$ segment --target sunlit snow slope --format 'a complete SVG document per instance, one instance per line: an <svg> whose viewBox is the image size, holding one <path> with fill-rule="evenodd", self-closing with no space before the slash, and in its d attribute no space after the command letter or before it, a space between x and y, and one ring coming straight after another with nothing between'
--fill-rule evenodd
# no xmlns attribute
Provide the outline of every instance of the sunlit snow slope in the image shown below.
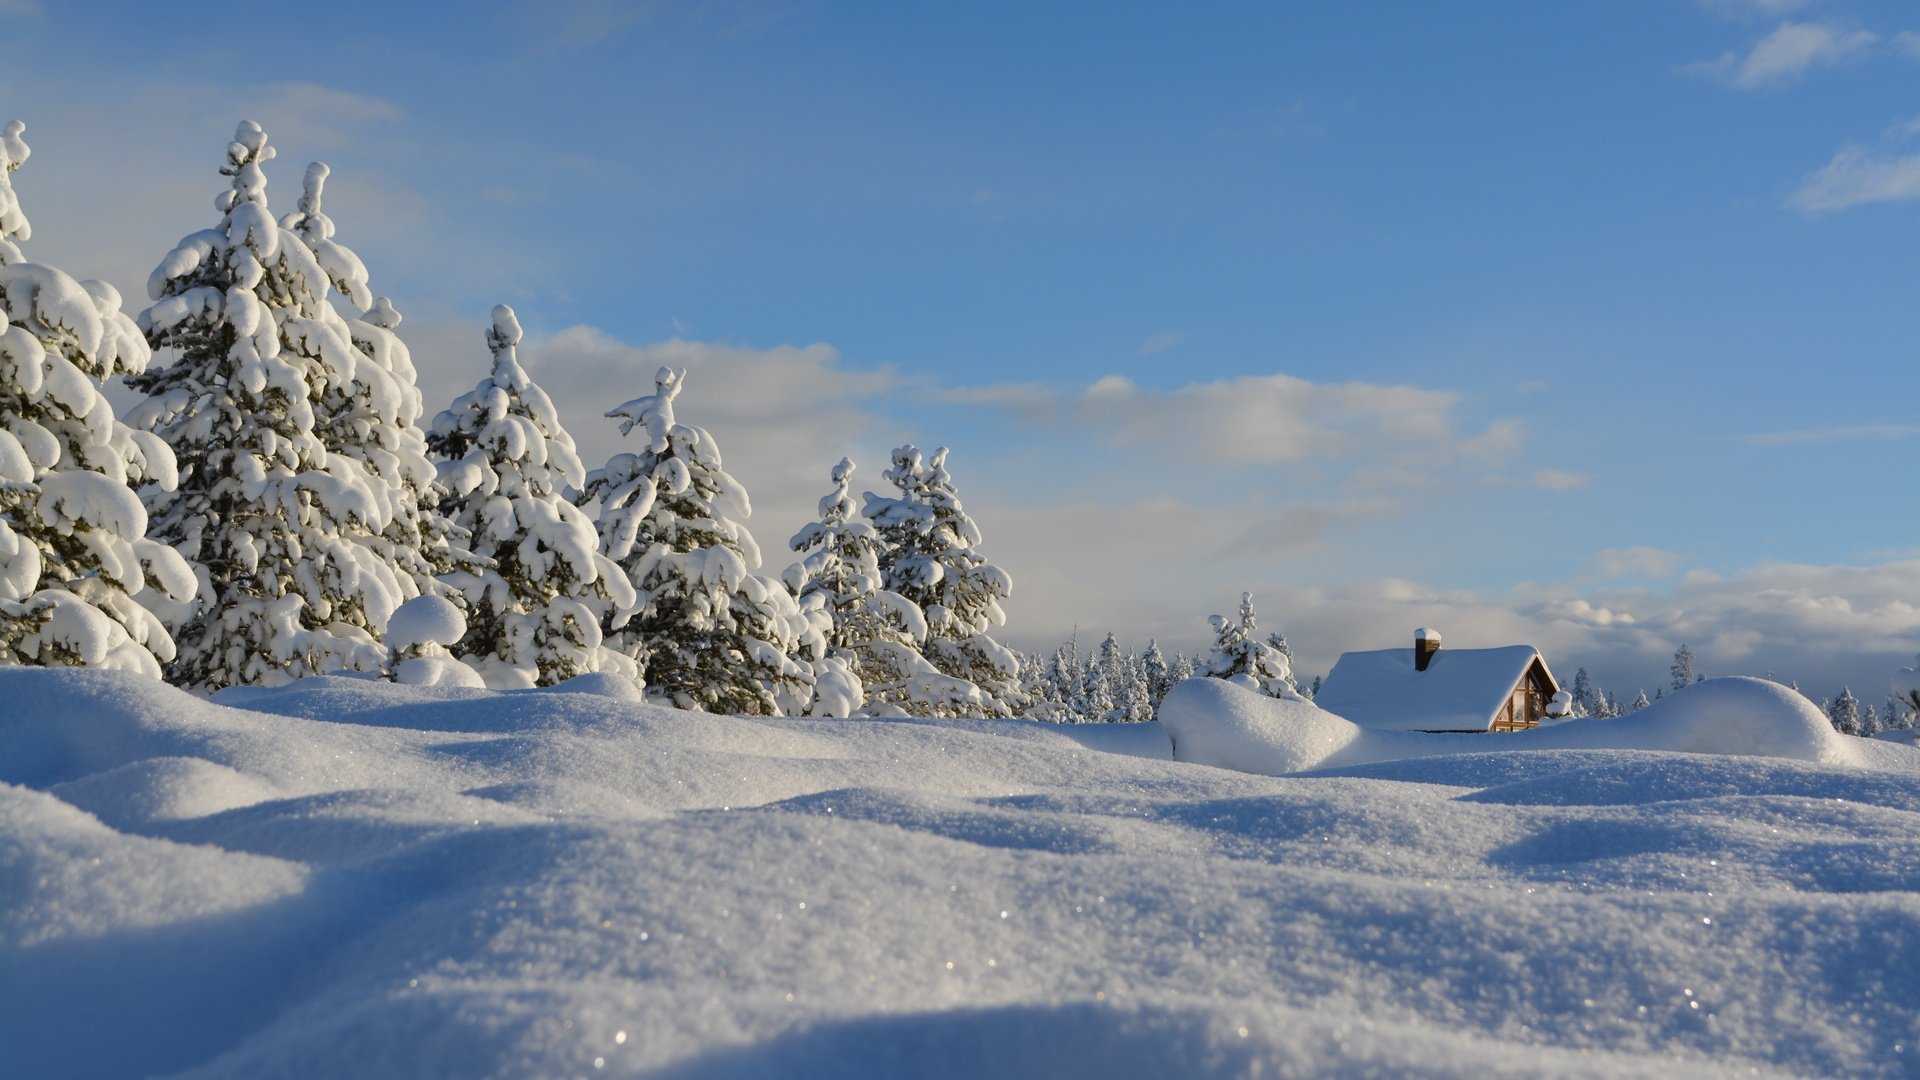
<svg viewBox="0 0 1920 1080"><path fill-rule="evenodd" d="M1383 760L1276 778L1169 760L1158 724L1076 731L1018 722L753 720L673 711L588 693L484 693L323 678L206 703L135 676L6 670L0 686L0 1074L25 1077L276 1076L1506 1076L1916 1075L1920 1052L1920 751L1882 745L1851 763L1611 749L1500 749L1496 736L1459 737L1472 754Z"/></svg>

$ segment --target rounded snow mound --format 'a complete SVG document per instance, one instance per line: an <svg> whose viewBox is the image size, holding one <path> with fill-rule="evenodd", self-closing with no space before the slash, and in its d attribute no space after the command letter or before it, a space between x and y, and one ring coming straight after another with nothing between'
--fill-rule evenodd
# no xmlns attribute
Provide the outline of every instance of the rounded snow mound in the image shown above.
<svg viewBox="0 0 1920 1080"><path fill-rule="evenodd" d="M1788 758L1826 764L1868 764L1866 741L1838 734L1817 707L1800 693L1768 680L1731 676L1697 683L1627 717L1572 720L1513 734L1437 734L1364 728L1310 704L1271 698L1219 679L1197 678L1176 685L1163 702L1158 716L1174 745L1174 759L1268 775L1446 754L1539 750L1634 750Z"/></svg>
<svg viewBox="0 0 1920 1080"><path fill-rule="evenodd" d="M442 687L486 689L484 681L477 671L458 660L443 656L423 656L401 661L393 667L394 682L405 685L438 688Z"/></svg>
<svg viewBox="0 0 1920 1080"><path fill-rule="evenodd" d="M1556 736L1555 748L1625 748L1699 753L1779 757L1833 764L1860 764L1854 738L1837 733L1818 707L1799 692L1769 680L1740 676L1709 679L1675 692L1648 707L1623 717L1578 721L1523 735L1531 741Z"/></svg>
<svg viewBox="0 0 1920 1080"><path fill-rule="evenodd" d="M534 688L523 692L540 694L557 693L590 694L628 702L645 703L647 699L643 690L631 679L615 674L603 672L594 672L576 676L549 687Z"/></svg>
<svg viewBox="0 0 1920 1080"><path fill-rule="evenodd" d="M1371 734L1351 722L1307 703L1272 698L1233 682L1212 678L1192 678L1179 683L1165 696L1157 715L1172 742L1175 760L1272 775L1298 771L1327 763Z"/></svg>
<svg viewBox="0 0 1920 1080"><path fill-rule="evenodd" d="M157 823L197 818L257 804L282 795L275 787L226 765L195 757L165 756L141 760L50 787L49 791L75 806L92 813L104 823L118 829L138 829Z"/></svg>
<svg viewBox="0 0 1920 1080"><path fill-rule="evenodd" d="M402 650L429 644L450 647L459 641L466 631L466 619L458 607L446 599L429 594L414 597L399 605L389 618L385 638L391 649Z"/></svg>

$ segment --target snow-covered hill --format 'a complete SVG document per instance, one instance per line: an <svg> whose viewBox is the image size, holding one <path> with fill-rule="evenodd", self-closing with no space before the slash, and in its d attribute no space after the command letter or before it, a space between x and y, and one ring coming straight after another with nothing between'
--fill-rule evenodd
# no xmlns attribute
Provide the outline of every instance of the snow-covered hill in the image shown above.
<svg viewBox="0 0 1920 1080"><path fill-rule="evenodd" d="M0 670L0 1071L19 1076L816 1076L1915 1075L1920 1051L1920 752L1884 744L1827 761L1593 748L1579 738L1453 737L1468 754L1402 757L1380 743L1332 771L1271 777L1170 760L1160 725L1067 729L1010 721L816 721L712 717L585 692L432 690L329 677L204 701L123 673Z"/></svg>

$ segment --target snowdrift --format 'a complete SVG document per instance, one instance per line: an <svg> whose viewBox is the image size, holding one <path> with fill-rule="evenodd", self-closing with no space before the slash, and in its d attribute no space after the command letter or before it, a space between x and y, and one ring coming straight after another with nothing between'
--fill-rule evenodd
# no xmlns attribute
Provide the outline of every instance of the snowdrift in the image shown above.
<svg viewBox="0 0 1920 1080"><path fill-rule="evenodd" d="M1310 704L1272 699L1220 680L1191 679L1174 688L1163 702L1159 717L1171 740L1175 759L1270 775L1396 759L1488 751L1589 750L1638 750L1779 757L1827 764L1856 765L1879 759L1880 750L1868 741L1840 735L1814 705L1797 692L1767 680L1733 677L1707 680L1623 718L1575 720L1522 732L1493 735L1433 734L1363 728Z"/></svg>
<svg viewBox="0 0 1920 1080"><path fill-rule="evenodd" d="M1021 722L769 720L667 710L590 691L497 693L325 678L203 701L129 674L0 669L0 1055L7 1075L79 1077L719 1076L1556 1076L1913 1075L1920 963L1920 752L1887 744L1862 768L1777 732L1793 758L1573 748L1528 736L1472 739L1493 752L1379 759L1388 746L1323 713L1290 734L1250 696L1184 688L1189 716L1167 724L1183 756L1259 736L1270 768L1312 760L1321 774L1272 777L1172 762L1156 726L1081 733Z"/></svg>

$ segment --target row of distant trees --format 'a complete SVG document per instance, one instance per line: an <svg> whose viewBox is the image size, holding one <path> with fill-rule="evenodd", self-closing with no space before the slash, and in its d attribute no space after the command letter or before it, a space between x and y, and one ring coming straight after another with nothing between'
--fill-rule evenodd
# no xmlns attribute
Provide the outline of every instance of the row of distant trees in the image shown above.
<svg viewBox="0 0 1920 1080"><path fill-rule="evenodd" d="M11 180L29 154L17 121L0 138L0 663L133 669L200 691L348 670L432 683L526 687L592 674L630 680L681 706L742 713L1010 716L1025 707L1017 655L993 639L1012 580L977 552L980 536L946 472L946 452L900 447L884 475L893 492L852 503L850 461L835 466L820 517L790 541L798 560L778 577L762 573L744 488L726 472L712 435L674 416L685 372L662 367L651 393L609 410L633 448L587 472L549 399L517 360L522 331L512 309L497 307L487 331L489 374L427 423L395 306L372 291L365 263L340 240L323 204L327 166L309 166L296 210L274 218L263 168L276 154L259 125L242 123L224 155L217 223L182 238L149 278L150 305L130 319L112 287L29 261L18 246L32 235ZM121 419L100 391L117 377L145 396Z"/></svg>
<svg viewBox="0 0 1920 1080"><path fill-rule="evenodd" d="M1215 639L1209 651L1193 658L1177 651L1169 658L1154 640L1139 654L1123 649L1111 631L1094 650L1081 651L1077 635L1048 654L1024 658L1022 689L1029 701L1029 717L1067 723L1136 722L1153 719L1165 694L1178 682L1197 675L1233 679L1275 697L1306 697L1306 691L1295 683L1292 671L1292 653L1283 635L1275 631L1261 636L1252 594L1244 594L1236 616L1210 616Z"/></svg>
<svg viewBox="0 0 1920 1080"><path fill-rule="evenodd" d="M1082 651L1076 636L1049 654L1026 657L1022 687L1034 704L1030 716L1070 723L1131 722L1152 719L1162 697L1177 681L1198 674L1231 677L1240 673L1255 678L1266 691L1280 697L1291 691L1311 701L1323 680L1318 676L1296 686L1291 669L1292 652L1278 631L1259 639L1251 595L1247 595L1237 619L1213 616L1216 640L1213 650L1194 659L1177 652L1169 659L1154 641L1139 655L1123 648L1110 631L1095 650ZM1668 685L1657 687L1651 699L1643 688L1623 706L1613 692L1597 685L1584 667L1579 667L1565 687L1571 697L1569 717L1616 717L1632 713L1704 679L1690 646L1682 643L1673 654ZM1906 700L1891 692L1882 705L1862 701L1845 687L1838 696L1816 703L1840 733L1870 737L1882 731L1920 727L1920 699ZM1797 684L1768 672L1766 677L1800 691Z"/></svg>

